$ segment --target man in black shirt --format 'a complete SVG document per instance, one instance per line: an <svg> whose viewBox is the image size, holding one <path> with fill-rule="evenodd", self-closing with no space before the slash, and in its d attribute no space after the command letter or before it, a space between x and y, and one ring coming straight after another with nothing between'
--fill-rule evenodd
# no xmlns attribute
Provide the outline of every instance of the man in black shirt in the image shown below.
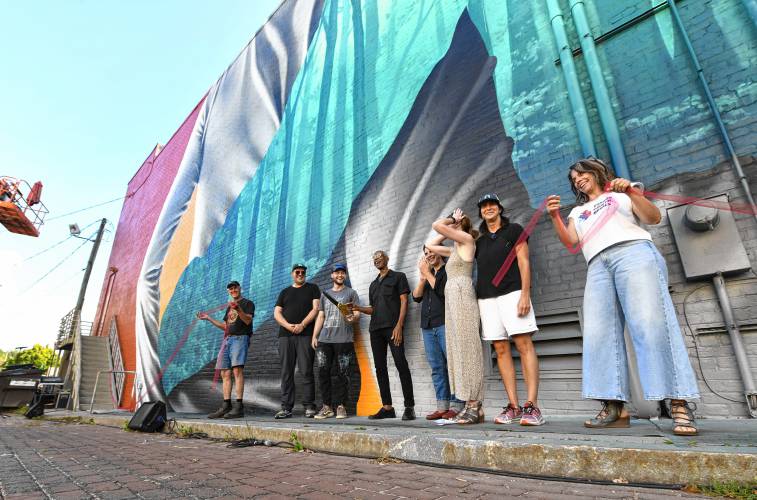
<svg viewBox="0 0 757 500"><path fill-rule="evenodd" d="M378 251L373 254L373 262L379 273L369 288L369 306L352 305L353 309L371 316L369 328L371 345L376 374L383 405L378 412L368 417L372 419L397 418L392 402L387 365L387 347L389 347L399 374L404 398L405 410L402 416L403 420L415 420L412 380L410 370L404 353L403 330L407 307L407 297L410 291L405 273L393 271L388 268L389 259L384 251Z"/></svg>
<svg viewBox="0 0 757 500"><path fill-rule="evenodd" d="M432 381L434 386L437 403L437 410L425 416L427 420L453 419L463 407L464 402L458 400L451 393L447 370L447 357L445 331L445 315L444 292L447 276L443 259L423 245L424 256L420 260L418 265L420 277L418 284L412 293L414 302L421 303L421 328L427 360L432 371Z"/></svg>
<svg viewBox="0 0 757 500"><path fill-rule="evenodd" d="M313 367L314 353L311 343L315 320L318 314L321 292L317 285L306 282L306 266L302 264L294 264L291 272L293 284L280 292L274 311L274 318L279 325L279 355L281 367L281 410L275 414L275 419L291 418L295 397L294 371L296 365L303 381L305 417L310 418L315 417L315 387Z"/></svg>
<svg viewBox="0 0 757 500"><path fill-rule="evenodd" d="M509 401L500 415L495 418L495 423L507 424L517 422L523 425L542 425L544 421L537 403L539 376L538 359L530 336L538 330L530 298L531 275L527 240L515 246L516 258L497 286L492 282L523 231L519 224L511 223L503 214L503 209L497 194L485 194L478 202L479 214L483 221L480 227L480 236L476 242L476 262L478 275L476 289L482 325L482 338L492 342L497 355L497 364ZM511 338L520 354L522 370L527 390L528 399L522 408L519 404L516 385L515 370L510 347Z"/></svg>
<svg viewBox="0 0 757 500"><path fill-rule="evenodd" d="M201 312L197 314L198 319L208 321L219 329L224 330L224 337L216 368L220 369L223 383L223 405L207 417L213 419L222 417L227 419L243 417L244 413L243 405L244 375L243 370L247 355L252 329L252 323L255 307L254 303L241 295L241 287L238 281L231 281L227 286L227 290L231 299L225 313L222 321L215 320L205 313ZM231 405L231 377L233 371L236 393L236 401Z"/></svg>

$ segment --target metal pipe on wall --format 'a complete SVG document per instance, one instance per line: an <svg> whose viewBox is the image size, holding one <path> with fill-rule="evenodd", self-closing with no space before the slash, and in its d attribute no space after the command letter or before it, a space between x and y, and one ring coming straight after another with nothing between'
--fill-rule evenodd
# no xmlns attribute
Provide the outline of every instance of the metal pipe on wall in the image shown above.
<svg viewBox="0 0 757 500"><path fill-rule="evenodd" d="M597 105L600 120L608 145L615 173L620 177L631 178L630 172L621 139L619 130L605 82L601 66L589 25L583 0L570 0L570 6L573 19L579 38L590 79L591 86Z"/></svg>
<svg viewBox="0 0 757 500"><path fill-rule="evenodd" d="M748 13L754 25L757 26L757 0L741 0L747 10Z"/></svg>
<svg viewBox="0 0 757 500"><path fill-rule="evenodd" d="M684 41L691 59L703 88L705 95L714 117L735 170L749 204L754 206L755 202L749 186L747 178L743 170L722 119L719 110L711 92L708 82L704 76L703 71L695 51L692 45L674 0L667 0L670 9L678 29ZM757 214L753 214L756 221L757 219Z"/></svg>
<svg viewBox="0 0 757 500"><path fill-rule="evenodd" d="M713 283L721 308L725 323L726 328L729 333L737 364L742 380L744 388L744 394L750 416L757 419L757 392L748 359L739 328L734 316L722 273L718 273L713 278Z"/></svg>
<svg viewBox="0 0 757 500"><path fill-rule="evenodd" d="M557 0L546 0L547 7L563 73L580 143L584 156L596 156L596 150L585 104L581 91L576 69L565 28L564 16Z"/></svg>

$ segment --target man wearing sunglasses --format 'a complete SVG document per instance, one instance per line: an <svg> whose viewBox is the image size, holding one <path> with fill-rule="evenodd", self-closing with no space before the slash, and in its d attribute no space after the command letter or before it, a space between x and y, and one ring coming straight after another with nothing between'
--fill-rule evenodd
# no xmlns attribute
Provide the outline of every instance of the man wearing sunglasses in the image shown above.
<svg viewBox="0 0 757 500"><path fill-rule="evenodd" d="M243 417L244 366L246 359L252 331L252 320L254 316L255 305L252 301L242 297L239 281L231 281L227 286L230 301L222 321L211 318L207 313L201 312L197 314L198 319L208 321L225 332L217 365L220 370L223 384L223 404L219 409L207 416L212 419L222 418L229 419ZM231 381L233 371L236 399L232 406L231 397L232 382Z"/></svg>
<svg viewBox="0 0 757 500"><path fill-rule="evenodd" d="M274 318L279 325L279 354L281 369L281 410L275 414L275 419L291 418L295 399L294 371L296 366L303 380L303 405L305 409L305 417L312 418L316 415L315 402L315 386L313 368L314 350L311 344L315 320L318 314L321 292L317 285L306 282L306 265L297 262L291 269L292 285L281 291L277 300L274 311Z"/></svg>

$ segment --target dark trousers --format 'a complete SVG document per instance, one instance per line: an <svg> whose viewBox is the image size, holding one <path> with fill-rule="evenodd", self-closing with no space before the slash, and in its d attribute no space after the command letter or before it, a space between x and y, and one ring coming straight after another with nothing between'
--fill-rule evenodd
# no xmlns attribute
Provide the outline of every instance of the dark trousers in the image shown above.
<svg viewBox="0 0 757 500"><path fill-rule="evenodd" d="M392 405L390 386L387 365L387 347L390 348L395 365L399 374L404 400L405 407L414 407L415 404L414 399L411 373L405 356L404 347L404 341L398 346L395 346L391 338L393 328L377 329L370 332L370 339L376 374L383 405Z"/></svg>
<svg viewBox="0 0 757 500"><path fill-rule="evenodd" d="M279 337L279 356L281 367L281 408L289 410L294 408L295 394L294 372L296 366L303 380L303 404L305 408L314 408L315 389L313 369L314 351L311 345L311 337L307 335L295 335L287 337Z"/></svg>
<svg viewBox="0 0 757 500"><path fill-rule="evenodd" d="M353 356L353 343L319 343L315 353L316 365L319 387L324 405L334 407L346 404L350 382L351 361ZM332 394L332 368L335 358L337 363L336 368L337 383Z"/></svg>

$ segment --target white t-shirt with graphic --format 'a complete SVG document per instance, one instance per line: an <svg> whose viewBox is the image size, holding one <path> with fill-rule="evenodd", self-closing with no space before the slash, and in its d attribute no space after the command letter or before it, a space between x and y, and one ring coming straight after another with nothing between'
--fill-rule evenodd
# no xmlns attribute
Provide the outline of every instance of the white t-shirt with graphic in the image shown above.
<svg viewBox="0 0 757 500"><path fill-rule="evenodd" d="M652 240L650 233L639 226L636 218L632 211L632 203L630 197L623 193L610 192L602 194L594 200L573 208L567 217L573 219L579 239L582 243L582 251L587 263L603 250L618 243L635 240ZM591 230L598 222L603 225L594 231ZM588 238L584 242L585 236L590 232Z"/></svg>

